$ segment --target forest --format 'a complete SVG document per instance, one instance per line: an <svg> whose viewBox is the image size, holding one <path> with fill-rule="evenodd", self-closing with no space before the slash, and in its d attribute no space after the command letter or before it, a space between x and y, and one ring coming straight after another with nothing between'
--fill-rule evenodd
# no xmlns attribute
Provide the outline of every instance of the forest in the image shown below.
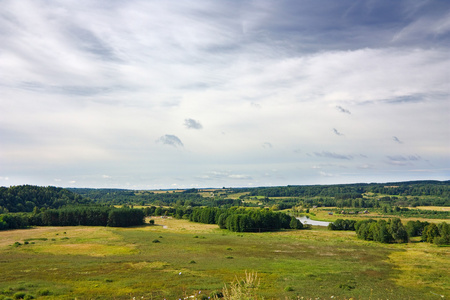
<svg viewBox="0 0 450 300"><path fill-rule="evenodd" d="M148 191L142 190L74 188L68 189L57 187L41 187L28 185L7 187L0 187L0 229L23 228L30 226L66 226L71 225L106 226L132 226L142 224L144 216L171 216L176 218L209 224L217 224L222 228L237 232L267 231L294 228L299 230L304 226L292 216L313 207L330 207L330 213L353 214L361 207L386 216L411 217L421 217L446 219L450 217L448 211L414 209L415 205L428 206L450 206L450 181L412 181L391 183L270 187L249 188L197 189L162 191ZM407 241L409 236L398 238L399 234L391 232L389 237L376 235L391 225L380 221L361 224L351 221L336 220L329 228L333 230L356 230L358 236L369 237L368 239L392 242ZM377 233L365 234L369 227ZM432 229L439 236L440 228ZM114 205L123 207L118 209ZM132 208L139 205L139 209Z"/></svg>

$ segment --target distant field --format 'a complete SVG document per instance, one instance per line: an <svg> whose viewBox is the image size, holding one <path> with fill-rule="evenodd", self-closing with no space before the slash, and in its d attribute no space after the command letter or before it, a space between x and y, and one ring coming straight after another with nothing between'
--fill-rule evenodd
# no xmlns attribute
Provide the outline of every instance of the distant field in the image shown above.
<svg viewBox="0 0 450 300"><path fill-rule="evenodd" d="M441 299L450 297L449 249L418 242L401 245L386 245L358 240L353 232L339 232L318 228L311 230L264 233L234 233L220 229L215 225L207 225L172 219L155 218L156 225L130 228L80 227L51 227L0 232L0 295L11 297L18 292L32 295L37 299L138 299L177 299L198 293L209 295L213 290L221 290L224 284L244 276L245 272L257 272L261 283L258 294L266 299L350 299Z"/></svg>
<svg viewBox="0 0 450 300"><path fill-rule="evenodd" d="M415 207L415 209L428 210L445 211L450 211L450 207L436 206L419 206Z"/></svg>

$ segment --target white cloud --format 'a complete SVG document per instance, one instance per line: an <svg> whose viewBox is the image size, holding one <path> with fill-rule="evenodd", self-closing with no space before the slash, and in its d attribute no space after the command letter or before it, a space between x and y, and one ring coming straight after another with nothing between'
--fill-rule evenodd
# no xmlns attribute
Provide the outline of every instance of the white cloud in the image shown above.
<svg viewBox="0 0 450 300"><path fill-rule="evenodd" d="M2 50L0 54L0 140L0 164L11 181L40 182L77 175L77 185L92 185L104 173L109 184L140 186L169 186L177 179L180 186L197 184L201 173L218 186L233 184L243 178L255 184L295 184L299 181L322 182L322 176L310 177L312 166L319 166L339 180L370 180L398 172L409 177L402 164L424 164L425 160L411 160L404 147L416 157L425 157L435 166L448 166L449 141L448 116L450 61L448 54L448 4L423 3L421 8L389 3L390 14L381 14L386 3L372 3L375 9L369 10L364 3L350 6L342 1L331 6L291 1L276 4L264 1L227 4L215 1L165 3L149 1L107 2L3 1L0 16ZM344 175L338 166L323 167L331 159L336 159L362 175ZM448 168L433 173L434 178L448 178ZM284 177L266 176L274 168L282 170ZM210 169L229 170L220 176L207 173ZM372 169L360 166L380 166L384 167L371 174ZM400 155L408 160L388 159ZM375 24L366 23L368 19L380 21ZM50 174L44 180L39 174Z"/></svg>

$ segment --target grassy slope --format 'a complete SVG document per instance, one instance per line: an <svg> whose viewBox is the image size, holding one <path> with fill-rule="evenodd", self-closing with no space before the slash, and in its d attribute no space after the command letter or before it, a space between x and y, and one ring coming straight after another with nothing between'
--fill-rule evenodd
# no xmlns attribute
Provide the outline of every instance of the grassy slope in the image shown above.
<svg viewBox="0 0 450 300"><path fill-rule="evenodd" d="M259 293L267 299L295 298L300 297L311 298L315 297L341 299L353 297L359 299L441 299L440 295L450 296L449 272L446 267L450 262L448 248L439 248L429 244L413 243L406 245L385 245L357 240L353 232L333 232L322 229L303 231L288 231L272 233L238 234L220 230L214 225L195 224L183 220L161 219L157 218L156 223L163 226L147 226L135 228L71 227L54 227L0 232L0 290L9 296L20 290L37 296L46 288L52 293L40 299L91 299L97 297L104 299L129 299L133 297L149 299L177 299L200 290L207 294L214 290L220 290L224 284L244 275L245 271L257 271L261 283ZM13 242L32 238L45 238L49 240L33 240L34 244L12 247ZM161 243L152 243L157 238Z"/></svg>

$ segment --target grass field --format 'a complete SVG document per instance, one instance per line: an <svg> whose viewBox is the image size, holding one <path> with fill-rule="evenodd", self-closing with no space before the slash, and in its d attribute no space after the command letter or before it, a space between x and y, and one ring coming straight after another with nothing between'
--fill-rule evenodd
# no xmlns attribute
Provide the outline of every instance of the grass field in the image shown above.
<svg viewBox="0 0 450 300"><path fill-rule="evenodd" d="M386 245L358 240L353 232L339 232L318 228L310 230L239 234L219 229L216 225L205 225L181 220L156 218L156 225L131 228L79 227L44 227L32 229L4 231L0 232L0 297L13 297L18 293L30 295L37 299L141 299L179 299L197 293L209 295L213 291L222 289L224 285L244 276L246 271L257 272L260 283L258 294L266 299L376 299L441 299L450 297L449 248L416 242L403 245Z"/></svg>

